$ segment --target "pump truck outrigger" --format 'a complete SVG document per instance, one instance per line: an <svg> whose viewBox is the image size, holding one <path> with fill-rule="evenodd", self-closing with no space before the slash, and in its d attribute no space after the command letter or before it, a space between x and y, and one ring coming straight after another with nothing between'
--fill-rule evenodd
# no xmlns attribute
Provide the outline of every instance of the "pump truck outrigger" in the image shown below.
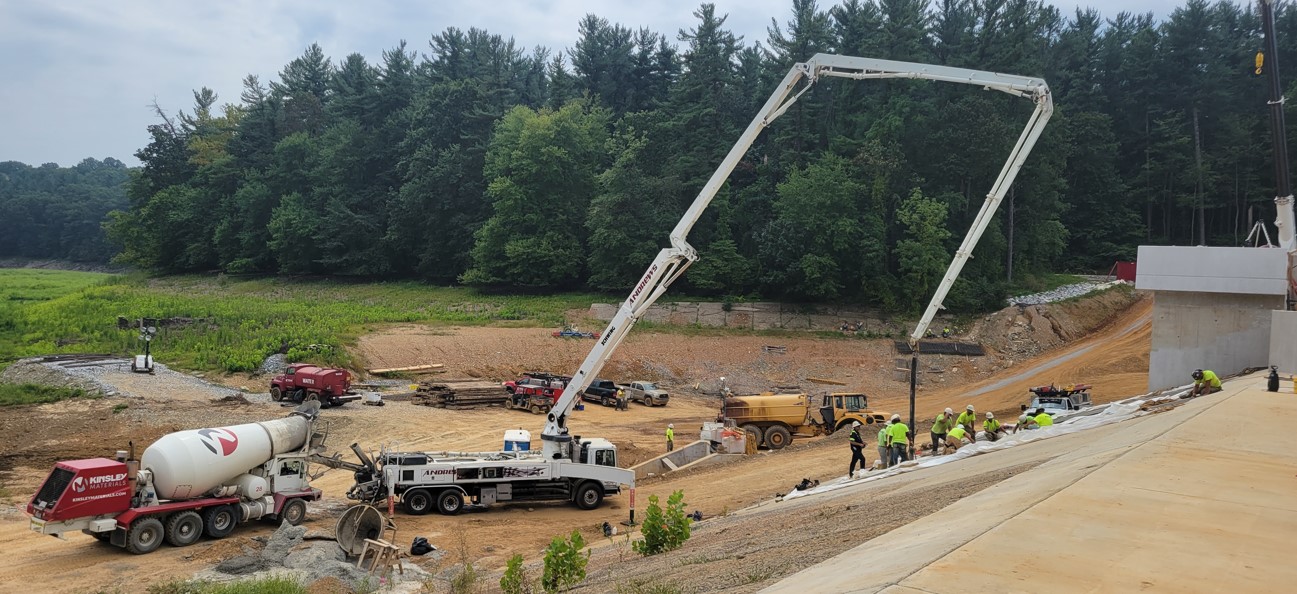
<svg viewBox="0 0 1297 594"><path fill-rule="evenodd" d="M823 76L856 79L919 79L969 84L1030 99L1037 105L938 289L914 336L921 337L1039 136L1053 109L1048 86L1040 79L950 67L822 54L817 54L808 61L794 65L719 165L668 237L672 246L661 250L603 332L548 413L540 452L428 453L382 452L376 460L355 465L356 483L348 495L354 499L371 500L399 495L408 511L421 514L435 507L443 513L456 513L467 497L482 503L520 499L570 499L582 508L593 509L606 494L617 493L622 485L631 487L630 521L634 522L634 472L616 467L616 446L603 439L583 439L570 435L565 423L575 404L640 317L699 256L686 239L688 234L757 136Z"/></svg>

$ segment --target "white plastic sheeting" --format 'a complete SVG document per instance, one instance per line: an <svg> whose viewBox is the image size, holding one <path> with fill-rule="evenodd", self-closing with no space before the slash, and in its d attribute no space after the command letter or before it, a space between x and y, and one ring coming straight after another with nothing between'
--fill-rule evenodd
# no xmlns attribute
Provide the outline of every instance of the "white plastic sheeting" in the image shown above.
<svg viewBox="0 0 1297 594"><path fill-rule="evenodd" d="M979 441L961 447L952 454L919 458L882 471L857 471L854 478L841 478L821 484L817 487L803 491L793 491L783 496L783 501L830 491L879 480L920 469L942 465L969 457L1002 450L1033 442L1079 432L1128 420L1148 414L1141 410L1141 406L1177 400L1188 393L1188 385L1156 395L1148 394L1068 413L1064 413L1054 416L1055 424L1042 429L1026 430L1002 436L998 441L992 442L984 439L984 433L979 433Z"/></svg>

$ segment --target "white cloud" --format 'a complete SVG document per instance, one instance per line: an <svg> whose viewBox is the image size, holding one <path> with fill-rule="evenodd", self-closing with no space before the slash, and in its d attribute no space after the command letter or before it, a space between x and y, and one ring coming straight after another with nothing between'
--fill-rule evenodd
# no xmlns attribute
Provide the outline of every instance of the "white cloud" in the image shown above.
<svg viewBox="0 0 1297 594"><path fill-rule="evenodd" d="M133 152L147 143L146 126L157 121L148 105L155 100L170 112L192 107L192 90L205 86L214 89L224 102L238 102L242 78L251 72L266 82L312 42L318 42L335 62L356 51L376 64L384 51L405 38L411 49L426 53L428 38L450 27L478 27L514 40L527 52L539 44L557 52L576 43L579 19L590 12L632 28L646 27L675 40L678 30L695 26L698 1L466 0L376 0L368 2L293 0L222 0L215 2L147 2L143 0L75 0L39 2L0 0L0 160L18 160L33 164L52 161L69 166L86 157L112 157L134 164ZM728 14L727 27L749 44L766 40L771 17L785 24L791 11L791 0L715 0L718 14ZM1179 3L1172 0L1101 0L1087 3L1109 17L1119 10L1152 11L1163 18ZM1072 13L1074 3L1056 0L1066 16Z"/></svg>

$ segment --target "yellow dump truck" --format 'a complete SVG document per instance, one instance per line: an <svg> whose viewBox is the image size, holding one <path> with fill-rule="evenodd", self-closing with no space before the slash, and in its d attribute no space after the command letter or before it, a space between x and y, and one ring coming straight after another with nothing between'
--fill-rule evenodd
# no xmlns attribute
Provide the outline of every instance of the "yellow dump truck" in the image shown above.
<svg viewBox="0 0 1297 594"><path fill-rule="evenodd" d="M732 421L749 435L747 440L774 450L781 449L790 443L794 435L805 437L831 434L838 429L849 427L853 421L869 424L886 422L889 413L869 410L867 395L860 393L836 393L817 395L802 393L776 394L767 392L757 395L727 396L724 401L723 417Z"/></svg>

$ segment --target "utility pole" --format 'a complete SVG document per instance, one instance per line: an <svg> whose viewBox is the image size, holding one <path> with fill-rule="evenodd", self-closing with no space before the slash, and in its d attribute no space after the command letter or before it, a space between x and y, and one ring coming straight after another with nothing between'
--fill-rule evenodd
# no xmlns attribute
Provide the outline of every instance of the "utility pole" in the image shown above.
<svg viewBox="0 0 1297 594"><path fill-rule="evenodd" d="M1277 221L1280 247L1291 252L1294 248L1294 228L1293 199L1287 147L1284 108L1285 99L1282 93L1279 70L1274 8L1275 0L1263 0L1259 3L1265 40L1264 52L1258 53L1256 60L1256 74L1261 75L1263 70L1267 70L1270 93L1268 104L1270 110L1275 172Z"/></svg>

